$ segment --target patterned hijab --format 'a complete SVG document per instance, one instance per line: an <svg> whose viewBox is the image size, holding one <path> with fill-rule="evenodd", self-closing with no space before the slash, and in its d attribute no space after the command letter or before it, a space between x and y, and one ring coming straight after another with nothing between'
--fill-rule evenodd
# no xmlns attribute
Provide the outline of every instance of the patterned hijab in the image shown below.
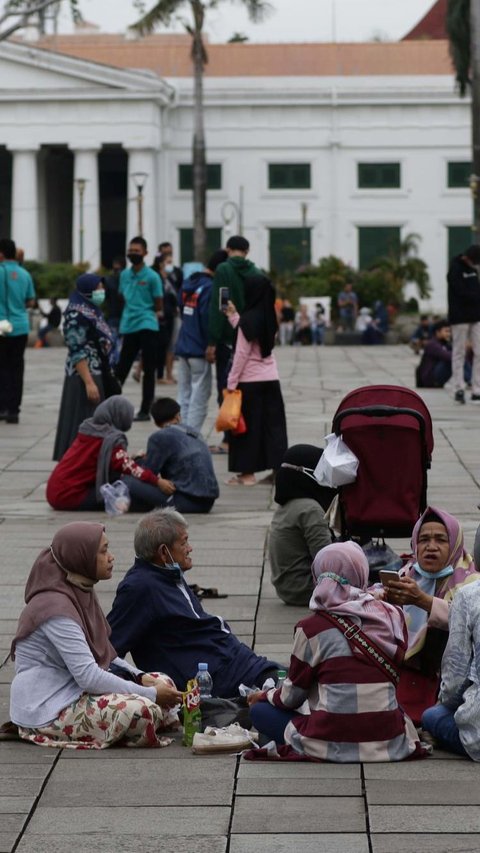
<svg viewBox="0 0 480 853"><path fill-rule="evenodd" d="M368 561L361 547L356 543L349 541L329 545L319 551L313 561L312 572L316 586L309 604L310 609L319 612L323 610L337 614L360 623L360 629L391 658L395 658L398 651L406 645L405 621L401 609L395 606L374 598L367 590L369 571Z"/></svg>
<svg viewBox="0 0 480 853"><path fill-rule="evenodd" d="M82 628L87 642L98 665L105 670L117 655L109 640L111 630L101 608L95 593L97 552L105 529L102 524L90 522L74 522L64 526L54 536L50 547L44 549L37 558L31 570L25 589L25 607L20 616L16 633L11 646L12 660L15 656L15 647L18 641L24 639L50 618L61 617L72 619Z"/></svg>

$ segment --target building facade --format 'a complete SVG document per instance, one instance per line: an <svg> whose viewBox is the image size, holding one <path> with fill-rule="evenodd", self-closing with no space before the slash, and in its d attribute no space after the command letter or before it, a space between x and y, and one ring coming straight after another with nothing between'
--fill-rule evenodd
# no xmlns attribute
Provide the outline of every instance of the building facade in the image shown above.
<svg viewBox="0 0 480 853"><path fill-rule="evenodd" d="M240 229L250 241L252 258L267 269L290 269L332 253L363 269L410 232L421 236L420 253L429 265L433 289L429 307L440 311L446 304L445 276L449 257L471 242L470 151L470 104L456 94L445 41L372 45L268 45L213 45L205 83L205 117L209 170L207 221L212 248ZM160 36L118 52L120 36L98 43L91 39L59 38L55 51L15 42L0 43L0 230L25 247L27 257L42 260L84 260L92 266L107 265L139 229L140 208L144 234L153 252L159 240L170 239L180 260L192 260L191 142L193 119L192 80L189 74L187 43L179 37L163 56ZM140 70L117 66L124 62Z"/></svg>

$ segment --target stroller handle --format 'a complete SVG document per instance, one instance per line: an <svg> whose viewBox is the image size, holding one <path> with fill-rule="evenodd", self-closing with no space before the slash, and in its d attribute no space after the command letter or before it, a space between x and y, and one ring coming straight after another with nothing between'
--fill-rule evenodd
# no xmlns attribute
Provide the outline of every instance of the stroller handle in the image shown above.
<svg viewBox="0 0 480 853"><path fill-rule="evenodd" d="M350 416L356 416L360 415L370 417L390 417L398 415L405 415L413 417L419 424L420 433L423 445L425 441L425 420L422 414L413 409L407 408L384 405L376 405L357 408L348 408L337 413L333 419L332 428L336 435L341 435L341 423L344 418ZM429 460L427 459L427 467L429 467Z"/></svg>

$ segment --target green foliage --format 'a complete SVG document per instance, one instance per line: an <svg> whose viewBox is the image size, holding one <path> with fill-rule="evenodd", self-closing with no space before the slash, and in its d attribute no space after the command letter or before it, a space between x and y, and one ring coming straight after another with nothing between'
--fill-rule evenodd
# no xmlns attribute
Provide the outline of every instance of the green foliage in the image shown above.
<svg viewBox="0 0 480 853"><path fill-rule="evenodd" d="M25 262L25 267L31 274L35 284L36 293L38 298L64 298L68 297L75 287L75 283L78 276L87 269L87 265L76 265L65 263L44 263L30 260Z"/></svg>
<svg viewBox="0 0 480 853"><path fill-rule="evenodd" d="M456 73L456 78L461 96L465 96L470 81L470 62L471 58L470 43L470 0L448 0L447 5L446 26L450 44L450 53Z"/></svg>
<svg viewBox="0 0 480 853"><path fill-rule="evenodd" d="M397 306L404 305L404 289L407 283L416 283L420 298L427 298L430 294L430 282L427 265L418 256L419 235L409 234L401 243L398 250L385 257L379 259L371 269L359 272L335 256L321 258L318 265L301 268L292 274L286 274L275 279L279 296L290 299L296 306L301 296L331 296L332 317L337 317L337 298L347 283L351 283L359 299L360 306L372 307L377 300L381 300L385 305L390 304Z"/></svg>

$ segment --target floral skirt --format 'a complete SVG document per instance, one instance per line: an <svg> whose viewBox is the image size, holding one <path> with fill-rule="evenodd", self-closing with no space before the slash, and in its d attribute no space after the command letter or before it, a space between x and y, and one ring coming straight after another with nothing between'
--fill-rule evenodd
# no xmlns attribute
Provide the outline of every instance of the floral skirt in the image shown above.
<svg viewBox="0 0 480 853"><path fill-rule="evenodd" d="M167 729L176 729L180 726L176 712L162 708L149 699L134 693L130 694L111 693L103 695L82 694L76 701L62 710L58 718L41 727L35 728L18 727L20 738L42 746L75 749L103 749L113 745L138 748L143 747L158 748L168 746L173 740L160 734Z"/></svg>

